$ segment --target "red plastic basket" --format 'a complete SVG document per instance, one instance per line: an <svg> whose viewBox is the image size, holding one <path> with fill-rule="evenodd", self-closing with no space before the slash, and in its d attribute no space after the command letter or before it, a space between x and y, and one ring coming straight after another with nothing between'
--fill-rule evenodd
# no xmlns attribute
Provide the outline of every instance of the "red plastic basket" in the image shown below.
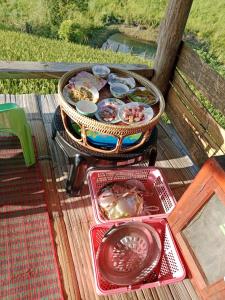
<svg viewBox="0 0 225 300"><path fill-rule="evenodd" d="M94 270L94 276L95 280L96 290L99 295L106 295L129 292L130 291L146 288L151 288L159 286L178 282L185 278L185 269L182 263L175 245L172 235L170 231L169 226L165 220L161 220L157 219L155 220L144 217L142 221L154 227L160 235L163 240L163 247L162 256L158 271L152 273L142 282L138 284L129 286L121 286L112 284L104 279L100 273L98 269L98 265L96 259L97 254L99 245L100 245L105 234L113 225L118 223L109 222L104 224L95 225L89 230L92 256ZM162 225L165 228L162 231Z"/></svg>
<svg viewBox="0 0 225 300"><path fill-rule="evenodd" d="M143 218L143 216L147 216L155 218L166 218L176 205L176 201L162 174L160 170L154 167L131 167L133 168L114 169L94 170L88 172L88 183L90 191L92 203L94 214L95 219L97 223L104 223L109 221L101 211L98 205L97 198L101 189L106 185L112 182L122 182L131 179L136 179L142 182L145 186L150 195L144 197L144 208L143 213L141 217L133 217L132 219L138 220ZM123 219L119 219L116 221L128 221L128 217Z"/></svg>

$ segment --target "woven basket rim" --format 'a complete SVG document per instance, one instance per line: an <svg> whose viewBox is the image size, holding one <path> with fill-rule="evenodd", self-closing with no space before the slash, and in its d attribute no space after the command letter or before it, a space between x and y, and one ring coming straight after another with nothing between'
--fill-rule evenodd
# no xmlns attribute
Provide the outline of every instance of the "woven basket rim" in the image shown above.
<svg viewBox="0 0 225 300"><path fill-rule="evenodd" d="M141 129L145 129L152 125L156 123L164 111L165 107L165 102L162 94L158 88L151 82L145 78L138 74L133 72L114 67L110 67L111 72L115 72L120 73L123 75L131 76L132 77L148 89L150 88L159 99L159 103L160 107L157 115L147 122L143 124L131 125L120 125L103 123L101 122L80 114L73 108L69 104L65 99L62 92L64 87L68 82L68 80L76 74L82 71L90 71L92 66L87 66L85 67L79 67L72 70L64 74L60 79L58 83L58 92L60 99L60 104L63 108L65 112L69 114L69 116L73 119L71 114L77 117L85 123L89 123L93 129L97 129L99 127L104 127L104 131L121 130L129 131L129 129L133 131L137 131Z"/></svg>

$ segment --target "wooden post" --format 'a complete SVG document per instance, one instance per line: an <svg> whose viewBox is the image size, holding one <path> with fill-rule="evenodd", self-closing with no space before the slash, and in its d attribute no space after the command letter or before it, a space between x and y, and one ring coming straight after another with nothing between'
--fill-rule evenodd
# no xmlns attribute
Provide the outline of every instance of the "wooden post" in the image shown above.
<svg viewBox="0 0 225 300"><path fill-rule="evenodd" d="M168 85L172 74L177 53L181 42L184 29L186 24L193 0L170 0L168 4L165 16L161 23L159 36L158 39L158 45L154 65L154 70L155 72L153 77L152 82L156 84L163 94L165 95L168 89Z"/></svg>

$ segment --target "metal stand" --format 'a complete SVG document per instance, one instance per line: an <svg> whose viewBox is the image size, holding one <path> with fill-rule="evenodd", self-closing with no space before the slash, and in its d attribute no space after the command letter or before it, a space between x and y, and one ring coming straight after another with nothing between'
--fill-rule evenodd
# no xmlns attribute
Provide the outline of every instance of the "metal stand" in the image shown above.
<svg viewBox="0 0 225 300"><path fill-rule="evenodd" d="M60 112L60 108L58 107L54 115L52 122L52 137L57 143L63 151L68 158L70 166L69 169L67 182L66 187L67 192L71 194L79 194L79 193L84 182L87 169L95 167L100 168L121 167L129 165L133 165L147 160L148 166L153 166L155 163L157 155L157 127L154 128L150 137L148 141L143 145L139 148L134 151L128 153L116 154L111 154L109 155L91 151L82 146L69 137L64 128L62 121Z"/></svg>

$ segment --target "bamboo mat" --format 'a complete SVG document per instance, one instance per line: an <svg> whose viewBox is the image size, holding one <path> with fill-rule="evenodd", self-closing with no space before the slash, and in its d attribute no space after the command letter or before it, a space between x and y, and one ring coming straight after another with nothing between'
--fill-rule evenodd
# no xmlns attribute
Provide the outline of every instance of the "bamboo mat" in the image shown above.
<svg viewBox="0 0 225 300"><path fill-rule="evenodd" d="M1 95L0 102L15 102L24 107L26 112L38 145L39 157L40 163L42 167L49 195L48 202L49 211L54 228L54 236L57 249L58 257L61 268L61 274L65 298L72 299L81 299L85 300L100 299L120 300L175 299L185 300L198 298L189 280L187 279L180 283L151 289L140 290L140 291L104 297L97 296L94 289L93 274L91 262L88 234L89 227L94 224L89 192L85 184L80 197L69 197L65 192L65 184L67 176L67 162L62 152L51 139L51 122L54 111L58 104L56 95L34 96L36 95ZM187 155L183 146L172 128L162 124L159 126L158 153L156 166L160 168L165 176L177 200L178 200L184 191L191 182L197 170Z"/></svg>
<svg viewBox="0 0 225 300"><path fill-rule="evenodd" d="M31 167L26 168L21 147L18 138L13 136L1 136L0 139L0 299L62 299L62 292L52 235L45 197L45 192L40 168L38 163Z"/></svg>

